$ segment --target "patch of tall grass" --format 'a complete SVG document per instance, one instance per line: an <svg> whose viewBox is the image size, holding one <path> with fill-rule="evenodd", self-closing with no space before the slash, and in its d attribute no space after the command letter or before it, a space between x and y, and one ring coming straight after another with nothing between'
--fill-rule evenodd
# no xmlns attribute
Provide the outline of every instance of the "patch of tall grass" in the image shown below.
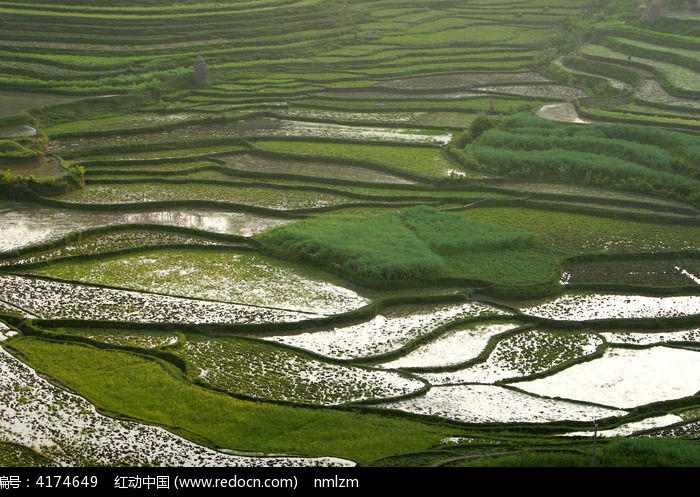
<svg viewBox="0 0 700 497"><path fill-rule="evenodd" d="M364 283L406 280L425 280L449 276L459 277L452 268L454 262L446 263L447 257L459 256L467 264L471 257L481 253L498 253L501 266L508 263L508 255L535 244L534 235L522 229L505 228L489 223L468 219L458 214L444 212L429 206L419 206L392 212L387 212L368 217L352 216L329 216L304 220L270 230L261 236L261 240L272 252L281 257L311 263L354 280L359 280ZM488 280L490 276L487 271L481 274Z"/></svg>

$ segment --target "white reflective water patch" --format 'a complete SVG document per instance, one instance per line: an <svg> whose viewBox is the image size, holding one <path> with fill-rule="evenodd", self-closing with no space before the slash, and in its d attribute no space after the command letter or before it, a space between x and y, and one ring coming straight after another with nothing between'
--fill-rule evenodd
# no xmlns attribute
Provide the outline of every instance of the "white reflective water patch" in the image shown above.
<svg viewBox="0 0 700 497"><path fill-rule="evenodd" d="M686 296L654 297L635 295L597 294L590 294L580 295L568 294L536 306L520 309L525 314L555 320L574 320L578 321L602 319L659 318L677 317L700 314L700 296Z"/></svg>
<svg viewBox="0 0 700 497"><path fill-rule="evenodd" d="M310 458L277 456L273 457L253 457L224 454L181 438L159 427L109 418L96 412L95 408L83 398L56 387L40 377L31 369L0 348L0 439L29 447L48 457L57 465L70 466L98 465L113 466L246 466L355 466L352 461L331 457Z"/></svg>
<svg viewBox="0 0 700 497"><path fill-rule="evenodd" d="M665 415L653 417L638 421L625 424L613 429L601 430L597 432L597 436L602 437L607 437L628 436L641 431L668 426L683 421L682 417L675 415L669 414ZM580 431L563 434L563 436L594 436L594 431Z"/></svg>
<svg viewBox="0 0 700 497"><path fill-rule="evenodd" d="M464 329L450 331L431 342L421 346L402 357L379 365L384 368L417 368L440 367L462 363L478 356L486 346L491 338L506 331L516 328L520 325L516 323L501 324L497 323L486 323L474 325Z"/></svg>
<svg viewBox="0 0 700 497"><path fill-rule="evenodd" d="M601 358L575 365L554 375L545 378L512 384L523 390L545 396L571 399L624 408L631 408L655 402L681 398L693 395L700 391L700 352L660 346L641 350L633 349L609 348Z"/></svg>
<svg viewBox="0 0 700 497"><path fill-rule="evenodd" d="M592 419L626 415L626 411L538 397L500 387L488 385L459 385L457 386L433 387L424 396L377 405L385 408L396 409L412 413L437 416L458 421L474 423L497 422L507 423L526 422L538 423L569 420L574 421L588 421Z"/></svg>
<svg viewBox="0 0 700 497"><path fill-rule="evenodd" d="M47 319L69 319L167 323L263 323L299 321L322 316L284 310L227 303L174 297L93 286L74 284L35 278L11 275L0 275L0 299L26 311L27 318L34 315Z"/></svg>
<svg viewBox="0 0 700 497"><path fill-rule="evenodd" d="M484 316L508 316L506 312L498 308L474 302L459 304L440 304L402 309L397 308L391 309L363 323L315 332L310 332L293 335L263 337L264 339L308 350L335 359L350 359L386 353L398 349L412 340L425 335L454 320Z"/></svg>

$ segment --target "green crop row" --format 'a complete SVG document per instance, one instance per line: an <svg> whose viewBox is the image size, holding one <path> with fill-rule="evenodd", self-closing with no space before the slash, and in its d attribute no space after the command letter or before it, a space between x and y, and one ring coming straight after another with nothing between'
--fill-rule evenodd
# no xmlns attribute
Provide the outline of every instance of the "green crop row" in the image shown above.
<svg viewBox="0 0 700 497"><path fill-rule="evenodd" d="M634 86L638 86L641 82L641 78L638 72L619 65L593 61L581 58L571 57L565 57L563 60L564 65L580 71L597 74L619 80L625 82Z"/></svg>
<svg viewBox="0 0 700 497"><path fill-rule="evenodd" d="M577 152L585 152L614 157L658 170L670 171L674 169L675 161L674 157L664 150L656 146L632 142L620 139L601 139L602 132L597 135L587 129L579 129L580 133L575 133L571 136L543 136L539 134L526 134L518 132L514 133L506 130L494 129L485 132L479 140L479 144L499 148L503 148L521 151L537 151L555 149L559 149Z"/></svg>
<svg viewBox="0 0 700 497"><path fill-rule="evenodd" d="M580 183L655 195L700 205L700 182L696 178L698 146L693 137L659 129L630 126L591 125L584 127L551 122L528 115L517 115L504 121L498 129L486 131L471 147L474 157L491 171L516 177L572 183ZM681 175L678 171L686 173L691 177Z"/></svg>

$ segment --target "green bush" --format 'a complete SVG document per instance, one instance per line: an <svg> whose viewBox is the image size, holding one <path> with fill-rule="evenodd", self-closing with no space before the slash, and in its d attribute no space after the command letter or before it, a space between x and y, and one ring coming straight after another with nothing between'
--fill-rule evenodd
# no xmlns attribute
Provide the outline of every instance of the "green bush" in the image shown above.
<svg viewBox="0 0 700 497"><path fill-rule="evenodd" d="M495 127L496 124L493 119L488 116L484 114L480 114L473 120L469 128L469 134L472 139L478 138L480 136L486 131Z"/></svg>

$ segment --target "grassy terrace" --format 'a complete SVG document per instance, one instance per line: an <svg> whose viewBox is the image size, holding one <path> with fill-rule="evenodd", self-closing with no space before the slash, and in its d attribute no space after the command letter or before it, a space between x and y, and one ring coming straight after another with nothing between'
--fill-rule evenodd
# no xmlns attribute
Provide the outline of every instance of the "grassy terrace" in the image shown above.
<svg viewBox="0 0 700 497"><path fill-rule="evenodd" d="M637 19L632 3L579 0L367 1L292 0L196 1L119 0L106 5L85 1L0 0L0 402L9 414L0 420L0 465L90 464L90 451L112 439L122 442L127 424L142 434L158 426L207 448L249 453L343 457L363 466L588 465L591 459L591 419L598 419L600 465L699 465L700 401L695 394L700 321L700 158L698 88L700 32L697 16L665 16L651 24ZM63 177L29 176L30 161L52 164ZM662 439L608 441L604 436L646 431ZM200 54L208 67L207 84L195 83L192 65ZM132 464L158 464L148 449L133 445ZM194 449L179 438L173 449L185 462ZM29 368L69 391L54 389ZM594 388L598 377L615 387ZM100 463L119 462L106 452Z"/></svg>
<svg viewBox="0 0 700 497"><path fill-rule="evenodd" d="M437 444L441 438L455 433L453 429L382 416L284 406L241 400L187 383L182 374L166 363L127 353L25 338L14 342L14 348L39 370L72 389L81 392L93 403L105 411L161 425L187 427L186 435L219 447L254 452L327 455L344 456L366 464L380 458L404 452L418 452ZM58 354L64 359L60 362L53 360Z"/></svg>

